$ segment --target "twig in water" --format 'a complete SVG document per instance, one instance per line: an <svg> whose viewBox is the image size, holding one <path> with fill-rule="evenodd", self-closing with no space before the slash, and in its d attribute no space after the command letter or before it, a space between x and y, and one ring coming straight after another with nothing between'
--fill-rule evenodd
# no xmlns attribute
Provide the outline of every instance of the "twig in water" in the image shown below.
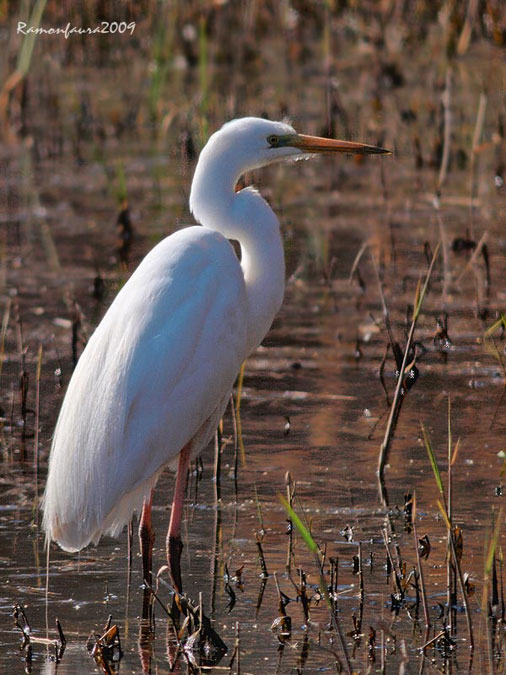
<svg viewBox="0 0 506 675"><path fill-rule="evenodd" d="M445 89L443 93L442 100L444 111L444 125L443 148L439 175L438 177L437 190L440 191L445 181L447 176L450 157L451 133L451 124L452 120L451 105L452 67L448 66L446 74Z"/></svg>
<svg viewBox="0 0 506 675"><path fill-rule="evenodd" d="M412 321L405 348L396 388L389 416L384 439L380 449L377 474L379 479L380 493L382 501L385 505L384 469L386 464L388 453L404 393L403 381L416 326L428 285L440 247L439 242L433 255L429 269L426 276L424 284L420 293L418 287L414 305Z"/></svg>
<svg viewBox="0 0 506 675"><path fill-rule="evenodd" d="M2 320L2 324L0 332L0 376L1 376L3 364L5 357L5 340L9 322L11 305L11 300L12 299L8 298L5 306Z"/></svg>
<svg viewBox="0 0 506 675"><path fill-rule="evenodd" d="M291 562L294 555L293 550L293 524L291 520L292 519L288 519L288 541L286 565L286 570L288 575L292 574L291 573ZM292 508L293 506L293 500L295 493L295 485L292 481L291 475L288 471L285 476L286 489L287 495L287 501Z"/></svg>
<svg viewBox="0 0 506 675"><path fill-rule="evenodd" d="M474 250L473 254L466 265L464 269L459 276L455 282L459 285L462 279L469 270L476 262L477 259L482 252L482 250L485 245L488 238L488 231L485 231L479 241Z"/></svg>
<svg viewBox="0 0 506 675"><path fill-rule="evenodd" d="M446 497L444 491L443 485L436 458L426 431L422 424L422 431L425 445L433 471L442 502L438 501L438 505L448 530L450 546L455 568L457 572L457 576L465 610L469 639L469 643L472 650L474 647L474 640L471 615L465 586L462 573L459 556L457 552L453 527L448 515L448 510Z"/></svg>
<svg viewBox="0 0 506 675"><path fill-rule="evenodd" d="M382 532L385 548L387 553L387 557L390 567L394 573L395 584L397 591L398 597L401 602L404 597L404 590L401 583L401 571L396 566L393 558L391 554L388 542L388 533L386 528L382 528Z"/></svg>
<svg viewBox="0 0 506 675"><path fill-rule="evenodd" d="M443 258L443 284L442 295L443 303L446 303L447 299L448 289L450 281L449 244L445 224L441 215L439 199L435 199L434 204L438 226Z"/></svg>
<svg viewBox="0 0 506 675"><path fill-rule="evenodd" d="M35 419L34 442L34 455L33 460L36 489L36 493L38 496L38 481L39 459L39 428L40 406L40 385L42 361L43 351L42 344L39 345L36 372L35 410Z"/></svg>
<svg viewBox="0 0 506 675"><path fill-rule="evenodd" d="M291 632L292 628L291 617L286 612L286 606L290 603L290 598L281 591L276 572L273 574L278 594L278 616L271 625L271 630L276 632L279 640L283 643L291 637Z"/></svg>
<svg viewBox="0 0 506 675"><path fill-rule="evenodd" d="M456 596L456 578L455 569L450 552L450 542L448 533L447 577L447 595L448 617L448 627L450 636L454 636L456 628L455 624L456 614L455 608ZM448 497L448 516L451 523L453 518L452 511L452 497L453 493L452 486L452 466L456 459L459 445L458 440L454 452L452 446L451 419L451 399L448 398Z"/></svg>
<svg viewBox="0 0 506 675"><path fill-rule="evenodd" d="M222 419L215 433L214 454L214 465L213 470L214 486L215 508L218 508L218 504L221 499L221 465L222 443L223 420Z"/></svg>
<svg viewBox="0 0 506 675"><path fill-rule="evenodd" d="M56 625L58 633L58 639L40 638L33 635L32 630L24 609L22 605L14 604L13 611L14 624L21 632L23 637L23 641L20 649L25 651L25 659L28 665L32 657L32 644L38 644L55 647L55 661L57 665L60 662L63 656L67 642L60 623L56 618Z"/></svg>
<svg viewBox="0 0 506 675"><path fill-rule="evenodd" d="M237 661L236 671L237 675L240 675L241 671L240 662L240 624L238 620L236 623L236 634L234 646L234 650L229 664L229 670L231 673L234 662Z"/></svg>
<svg viewBox="0 0 506 675"><path fill-rule="evenodd" d="M417 560L418 572L420 581L422 600L422 605L424 613L425 625L427 632L431 625L428 610L426 591L422 565L420 551L420 545L417 533L416 522L416 493L413 496L413 515L412 520L413 526L413 530Z"/></svg>
<svg viewBox="0 0 506 675"><path fill-rule="evenodd" d="M347 281L351 284L354 275L358 267L358 265L362 256L369 246L369 242L367 241L362 244L362 245L357 254L355 258Z"/></svg>
<svg viewBox="0 0 506 675"><path fill-rule="evenodd" d="M440 631L439 633L435 635L432 639L424 643L418 650L423 651L430 646L435 642L440 639L440 638L445 636L445 631Z"/></svg>
<svg viewBox="0 0 506 675"><path fill-rule="evenodd" d="M506 326L506 314L501 314L498 320L493 323L486 331L484 337L484 344L486 348L497 360L503 372L504 384L503 390L494 411L490 425L490 431L493 427L499 410L506 395L506 364L498 348L495 338L494 339L493 334L499 327L501 330L501 337L503 337ZM491 339L493 347L488 348L488 339Z"/></svg>
<svg viewBox="0 0 506 675"><path fill-rule="evenodd" d="M472 236L474 232L474 208L475 198L477 194L479 155L479 146L485 120L485 115L487 104L487 95L483 92L480 93L476 122L473 135L471 152L470 171L471 175L470 182L470 202L471 224L470 228Z"/></svg>
<svg viewBox="0 0 506 675"><path fill-rule="evenodd" d="M257 534L256 543L258 551L260 564L262 572L262 576L266 579L269 575L267 568L263 551L262 543L261 539Z"/></svg>
<svg viewBox="0 0 506 675"><path fill-rule="evenodd" d="M494 622L494 606L497 613L498 602L497 577L494 584L495 561L496 553L498 547L500 534L504 519L503 511L503 507L501 506L497 515L493 532L488 548L485 564L483 589L481 607L483 616L487 624L487 633L489 644L489 672L494 672L493 647L494 639L492 634Z"/></svg>

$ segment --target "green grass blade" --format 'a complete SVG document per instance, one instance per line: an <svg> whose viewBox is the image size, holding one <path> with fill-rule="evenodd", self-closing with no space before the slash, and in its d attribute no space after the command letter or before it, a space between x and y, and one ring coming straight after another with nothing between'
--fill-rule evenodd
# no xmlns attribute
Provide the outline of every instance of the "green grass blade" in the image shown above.
<svg viewBox="0 0 506 675"><path fill-rule="evenodd" d="M18 57L16 70L24 77L29 71L32 55L37 34L36 32L31 32L24 36L20 51ZM46 4L46 0L37 0L29 19L29 26L35 29L39 28L42 17Z"/></svg>
<svg viewBox="0 0 506 675"><path fill-rule="evenodd" d="M310 551L318 556L319 549L311 534L294 510L283 495L279 495L280 500L292 522L296 527Z"/></svg>
<svg viewBox="0 0 506 675"><path fill-rule="evenodd" d="M505 314L501 314L499 318L490 326L484 334L486 338L490 337L496 330L502 326L502 327L506 328L506 316Z"/></svg>
<svg viewBox="0 0 506 675"><path fill-rule="evenodd" d="M421 424L424 442L429 458L438 488L441 495L444 495L443 485L439 469L436 458L427 433L423 424Z"/></svg>
<svg viewBox="0 0 506 675"><path fill-rule="evenodd" d="M493 562L499 539L501 528L503 521L503 508L501 505L496 521L492 538L489 545L486 561L485 570L486 575L488 578L492 571Z"/></svg>
<svg viewBox="0 0 506 675"><path fill-rule="evenodd" d="M413 314L413 320L417 320L425 297L428 286L432 273L433 268L441 245L439 241L436 247L428 270L422 290L419 293L419 287L417 287L417 291L415 296L415 306ZM417 297L418 301L416 301Z"/></svg>
<svg viewBox="0 0 506 675"><path fill-rule="evenodd" d="M452 530L451 529L451 527L446 508L443 503L439 500L437 500L437 504L444 521L448 531Z"/></svg>

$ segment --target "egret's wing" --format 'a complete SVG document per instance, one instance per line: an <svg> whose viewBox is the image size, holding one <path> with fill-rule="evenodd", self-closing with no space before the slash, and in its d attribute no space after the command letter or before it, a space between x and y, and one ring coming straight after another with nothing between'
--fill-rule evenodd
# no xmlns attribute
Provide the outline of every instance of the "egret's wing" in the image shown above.
<svg viewBox="0 0 506 675"><path fill-rule="evenodd" d="M91 338L80 359L67 391L55 432L45 499L45 526L50 536L69 549L81 548L105 528L117 530L130 515L110 513L130 493L142 502L143 492L151 486L161 468L173 459L185 444L195 436L229 394L239 368L246 355L247 302L244 280L239 263L228 241L218 234L200 227L184 229L164 240L150 252L120 292Z"/></svg>

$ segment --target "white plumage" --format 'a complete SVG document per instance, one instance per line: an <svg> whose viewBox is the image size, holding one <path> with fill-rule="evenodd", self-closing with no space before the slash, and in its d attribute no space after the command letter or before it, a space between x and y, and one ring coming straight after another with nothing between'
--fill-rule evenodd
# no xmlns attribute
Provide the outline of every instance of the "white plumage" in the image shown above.
<svg viewBox="0 0 506 675"><path fill-rule="evenodd" d="M173 464L183 447L190 443L193 457L210 441L227 404L237 374L244 359L261 342L281 304L284 290L284 257L278 221L272 210L257 192L247 188L237 193L233 190L242 173L278 160L322 151L381 152L381 148L299 135L287 124L248 117L229 123L212 136L200 156L192 185L190 207L201 226L188 227L164 239L145 258L117 296L87 344L69 384L54 434L44 501L44 527L48 538L71 552L98 540L104 532L117 535L144 503L164 466ZM240 263L228 239L237 239L242 247Z"/></svg>
<svg viewBox="0 0 506 675"><path fill-rule="evenodd" d="M55 432L46 491L44 523L50 536L67 550L75 551L98 539L103 530L116 535L130 519L134 509L139 510L162 468L176 456L188 440L200 433L194 452L198 452L209 441L224 410L238 370L246 354L246 324L243 309L246 305L246 289L240 267L232 247L222 235L199 227L191 227L166 238L150 252L117 296L83 352L68 388ZM184 279L184 284L173 283L175 279Z"/></svg>

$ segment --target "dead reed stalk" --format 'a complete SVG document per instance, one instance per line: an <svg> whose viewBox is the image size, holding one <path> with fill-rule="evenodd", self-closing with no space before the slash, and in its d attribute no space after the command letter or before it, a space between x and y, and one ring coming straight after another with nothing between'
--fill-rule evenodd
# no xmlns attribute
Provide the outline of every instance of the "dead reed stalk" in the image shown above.
<svg viewBox="0 0 506 675"><path fill-rule="evenodd" d="M377 473L379 479L380 493L383 505L386 505L384 481L384 471L387 460L388 454L404 394L404 389L403 385L405 372L412 343L417 323L436 259L441 245L438 243L433 255L421 292L419 283L415 299L412 321L405 348L401 367L400 368L393 401L391 406L383 443L380 448Z"/></svg>

